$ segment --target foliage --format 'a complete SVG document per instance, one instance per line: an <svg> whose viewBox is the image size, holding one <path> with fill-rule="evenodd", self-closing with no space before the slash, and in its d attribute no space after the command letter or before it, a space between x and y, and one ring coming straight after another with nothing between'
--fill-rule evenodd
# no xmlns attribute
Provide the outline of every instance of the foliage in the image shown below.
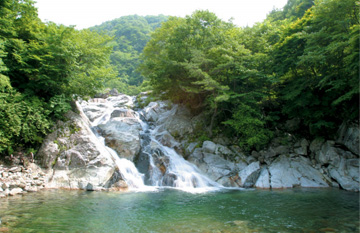
<svg viewBox="0 0 360 233"><path fill-rule="evenodd" d="M141 68L142 74L147 77L155 92L175 102L185 104L195 111L204 111L208 113L209 136L220 129L231 137L236 135L238 144L244 149L258 148L266 144L278 129L287 130L281 127L283 121L295 118L302 119L302 130L298 132L307 137L332 136L342 121L358 119L359 88L358 84L359 70L359 9L355 0L319 0L315 1L303 0L290 0L282 10L273 10L263 22L256 24L252 27L238 28L231 24L220 20L212 13L205 11L197 11L185 18L172 17L153 33L144 50Z"/></svg>
<svg viewBox="0 0 360 233"><path fill-rule="evenodd" d="M279 94L284 105L282 110L289 118L298 117L303 119L303 124L309 127L308 134L324 136L334 133L343 120L349 120L358 119L358 108L359 92L358 80L359 76L359 9L356 5L355 0L346 0L342 1L336 0L325 1L319 0L302 18L287 26L282 37L273 52L275 64L279 64L275 70L280 77L281 83Z"/></svg>
<svg viewBox="0 0 360 233"><path fill-rule="evenodd" d="M55 120L62 119L64 114L71 108L70 101L74 98L92 95L102 88L105 81L115 76L110 64L110 59L111 48L107 44L111 38L107 36L101 36L97 33L86 30L78 31L73 28L55 24L50 22L46 24L42 23L37 15L37 9L33 6L34 2L30 0L2 0L0 4L0 156L26 146L34 151L39 145Z"/></svg>
<svg viewBox="0 0 360 233"><path fill-rule="evenodd" d="M225 121L225 125L230 127L234 133L242 137L239 142L250 135L241 134L237 122L237 112L247 111L245 106L259 114L249 114L255 121L262 117L262 113L258 111L263 100L268 94L265 88L269 83L270 76L263 73L258 63L265 55L246 49L240 38L246 33L230 23L222 21L213 14L207 11L197 11L192 15L184 19L172 17L159 29L152 34L152 38L144 49L144 62L141 67L142 73L147 75L155 91L175 102L186 104L194 111L207 111L209 118L209 135L211 136L216 127L222 127L221 122ZM256 143L250 143L251 148ZM236 119L229 120L232 116Z"/></svg>

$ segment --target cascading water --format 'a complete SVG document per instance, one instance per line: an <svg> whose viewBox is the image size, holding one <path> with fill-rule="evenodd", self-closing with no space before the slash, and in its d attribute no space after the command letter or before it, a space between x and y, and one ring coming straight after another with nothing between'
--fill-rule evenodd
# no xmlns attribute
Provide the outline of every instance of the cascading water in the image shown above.
<svg viewBox="0 0 360 233"><path fill-rule="evenodd" d="M197 167L187 161L172 148L162 145L159 141L155 139L158 134L158 128L152 129L149 130L149 126L143 121L144 128L143 129L143 135L142 149L143 156L148 156L149 171L147 177L146 177L149 184L159 186L172 187L191 192L200 192L219 189L223 187L222 186L203 175L202 175Z"/></svg>
<svg viewBox="0 0 360 233"><path fill-rule="evenodd" d="M125 158L121 158L115 150L109 147L107 147L118 167L122 177L131 190L143 191L144 190L154 190L154 187L171 187L190 192L202 192L222 188L222 186L201 174L196 166L188 162L172 148L162 145L155 137L160 134L158 128L151 128L142 116L143 111L134 112L133 117L137 122L139 126L141 149L136 161L137 169L133 162ZM115 111L126 111L133 106L134 98L125 95L121 95L117 97L110 97L103 101L84 102L81 106L85 109L92 105L85 113L92 122L93 130L98 138L105 144L105 139L98 130L99 126L105 125L111 120L112 116Z"/></svg>

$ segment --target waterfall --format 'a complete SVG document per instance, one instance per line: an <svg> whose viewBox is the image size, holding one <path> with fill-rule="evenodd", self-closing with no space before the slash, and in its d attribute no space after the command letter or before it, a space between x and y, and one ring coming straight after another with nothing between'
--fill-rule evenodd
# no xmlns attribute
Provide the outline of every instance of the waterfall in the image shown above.
<svg viewBox="0 0 360 233"><path fill-rule="evenodd" d="M163 145L155 138L158 134L158 128L150 127L142 115L142 110L137 111L129 110L133 106L134 98L125 95L121 95L116 97L110 97L104 100L102 99L91 100L87 102L82 102L81 105L85 114L91 122L93 131L97 137L106 147L111 154L118 168L122 178L128 185L130 190L141 191L147 191L162 187L181 189L188 192L203 192L211 190L217 190L223 187L202 174L196 166L187 161L172 148ZM140 138L140 150L136 160L136 165L122 154L117 152L105 143L105 136L100 128L110 127L110 131L116 134L121 134L116 124L121 124L126 126L125 131L130 131L137 127ZM115 126L113 126L111 121L115 121ZM131 123L131 126L126 125ZM122 132L125 134L129 132Z"/></svg>

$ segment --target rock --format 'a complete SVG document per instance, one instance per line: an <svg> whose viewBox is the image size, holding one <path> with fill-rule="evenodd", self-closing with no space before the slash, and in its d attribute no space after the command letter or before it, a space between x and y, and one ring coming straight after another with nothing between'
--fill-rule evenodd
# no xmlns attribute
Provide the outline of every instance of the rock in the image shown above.
<svg viewBox="0 0 360 233"><path fill-rule="evenodd" d="M187 155L188 154L189 155L193 153L198 145L198 144L197 142L193 142L191 143L187 146L187 147L185 151Z"/></svg>
<svg viewBox="0 0 360 233"><path fill-rule="evenodd" d="M155 138L163 145L171 148L175 148L179 146L180 144L180 143L176 141L172 135L167 131L162 131L161 133L157 134Z"/></svg>
<svg viewBox="0 0 360 233"><path fill-rule="evenodd" d="M334 147L335 143L334 141L326 141L322 146L320 151L317 154L315 158L321 165L327 164L331 164L335 165L339 163L340 161L340 153L339 155L340 149Z"/></svg>
<svg viewBox="0 0 360 233"><path fill-rule="evenodd" d="M8 189L10 187L9 183L4 182L4 184L3 182L1 188L4 190Z"/></svg>
<svg viewBox="0 0 360 233"><path fill-rule="evenodd" d="M310 147L309 148L311 152L315 155L317 155L319 152L321 148L325 141L323 138L318 138L314 139L310 144Z"/></svg>
<svg viewBox="0 0 360 233"><path fill-rule="evenodd" d="M259 176L254 186L257 188L269 189L271 187L270 184L270 179L268 169L264 167L265 168L262 168Z"/></svg>
<svg viewBox="0 0 360 233"><path fill-rule="evenodd" d="M101 128L101 133L105 138L106 145L110 147L116 151L121 158L126 158L132 161L134 160L135 156L139 153L140 149L140 134L141 126L137 119L131 118L114 118L105 124L99 125L100 130Z"/></svg>
<svg viewBox="0 0 360 233"><path fill-rule="evenodd" d="M194 129L193 125L192 116L189 111L188 109L183 106L175 105L174 104L172 108L171 109L160 114L158 114L158 118L156 122L158 132L164 131L165 130L169 132L173 137L177 139L181 139L185 137L189 134L193 133Z"/></svg>
<svg viewBox="0 0 360 233"><path fill-rule="evenodd" d="M22 171L21 167L13 167L9 169L9 172L13 173L20 172Z"/></svg>
<svg viewBox="0 0 360 233"><path fill-rule="evenodd" d="M113 88L113 89L109 91L109 94L112 96L119 96L120 94L116 88Z"/></svg>
<svg viewBox="0 0 360 233"><path fill-rule="evenodd" d="M117 108L133 108L134 106L134 97L129 96L127 95L121 94L117 96L112 96L107 98L106 100L110 103L112 107Z"/></svg>
<svg viewBox="0 0 360 233"><path fill-rule="evenodd" d="M115 109L111 114L111 118L119 117L123 117L136 118L136 114L133 110L127 109Z"/></svg>
<svg viewBox="0 0 360 233"><path fill-rule="evenodd" d="M260 163L258 162L254 162L250 164L245 168L246 169L241 170L238 174L241 187L253 187L256 182L259 176L260 172Z"/></svg>
<svg viewBox="0 0 360 233"><path fill-rule="evenodd" d="M270 184L272 188L291 188L296 186L307 187L328 187L326 182L321 173L312 167L310 160L306 158L301 156L294 158L289 158L283 155L277 158L269 167L269 172L271 177Z"/></svg>
<svg viewBox="0 0 360 233"><path fill-rule="evenodd" d="M157 101L159 102L150 102L143 110L145 119L148 121L155 122L159 119L160 115L167 111L168 111L168 103L170 102L161 101Z"/></svg>
<svg viewBox="0 0 360 233"><path fill-rule="evenodd" d="M259 152L255 151L252 151L251 154L254 158L259 158L261 156Z"/></svg>
<svg viewBox="0 0 360 233"><path fill-rule="evenodd" d="M13 196L19 194L23 192L23 189L19 188L14 188L13 190L12 188L9 194L11 196Z"/></svg>
<svg viewBox="0 0 360 233"><path fill-rule="evenodd" d="M349 159L341 158L339 164L333 165L329 167L329 171L330 177L337 181L341 187L342 188L349 191L355 191L359 192L360 191L359 170L359 159Z"/></svg>
<svg viewBox="0 0 360 233"><path fill-rule="evenodd" d="M216 148L216 144L210 141L204 141L202 147L203 152L213 154L215 154Z"/></svg>
<svg viewBox="0 0 360 233"><path fill-rule="evenodd" d="M116 165L111 155L104 145L99 141L91 130L89 121L80 110L80 115L70 111L66 115L68 122L58 122L56 127L53 132L46 137L39 151L36 156L43 167L49 169L50 180L46 187L53 188L86 189L89 183L96 189L103 187L106 182L111 178L115 170ZM43 185L43 181L39 180L33 182L40 187ZM51 148L57 148L55 151Z"/></svg>
<svg viewBox="0 0 360 233"><path fill-rule="evenodd" d="M38 190L39 189L35 186L30 186L26 188L25 191L30 192L37 192Z"/></svg>
<svg viewBox="0 0 360 233"><path fill-rule="evenodd" d="M203 164L203 160L204 154L203 156L202 150L201 148L197 148L189 155L188 160L188 161L196 165L197 166L199 166L202 162Z"/></svg>
<svg viewBox="0 0 360 233"><path fill-rule="evenodd" d="M299 155L308 155L308 151L309 143L306 139L302 139L302 140L294 145L295 149L294 147L294 152Z"/></svg>
<svg viewBox="0 0 360 233"><path fill-rule="evenodd" d="M340 127L338 133L338 137L336 141L338 143L345 145L350 151L358 156L360 155L359 138L360 131L359 126L358 124L352 123L343 123Z"/></svg>
<svg viewBox="0 0 360 233"><path fill-rule="evenodd" d="M273 153L276 155L274 156L282 154L284 155L289 154L289 150L290 151L288 146L280 145L281 146L276 146L278 147L273 148ZM273 157L272 155L271 157Z"/></svg>

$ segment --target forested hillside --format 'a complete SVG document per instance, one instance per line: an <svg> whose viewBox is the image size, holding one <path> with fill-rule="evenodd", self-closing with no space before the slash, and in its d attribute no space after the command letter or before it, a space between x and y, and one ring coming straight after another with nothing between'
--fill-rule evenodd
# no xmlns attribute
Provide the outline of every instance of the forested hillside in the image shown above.
<svg viewBox="0 0 360 233"><path fill-rule="evenodd" d="M57 119L61 119L66 112L71 108L70 101L79 97L91 96L102 89L104 83L107 79L114 78L115 74L111 68L109 58L112 48L106 45L110 41L110 37L102 36L88 30L79 31L71 27L49 23L45 24L38 18L37 11L31 0L1 0L0 5L0 155L9 154L16 150L36 150Z"/></svg>
<svg viewBox="0 0 360 233"><path fill-rule="evenodd" d="M323 137L331 138L342 122L357 120L359 111L359 2L352 0L289 0L283 10L275 10L269 14L266 20L252 27L240 28L230 23L222 21L213 13L206 11L198 11L185 18L172 17L155 32L144 50L143 58L144 62L141 67L143 75L149 79L154 90L165 98L175 102L185 104L195 112L205 112L208 117L208 132L203 132L204 136L211 136L221 133L228 135L244 149L259 148L267 143L274 135L289 132L308 138ZM295 127L288 127L293 122Z"/></svg>
<svg viewBox="0 0 360 233"><path fill-rule="evenodd" d="M130 16L124 16L114 20L106 22L98 26L90 28L91 31L95 31L109 36L114 39L109 44L114 48L110 57L113 66L117 73L117 78L106 82L106 86L110 88L115 88L123 93L132 95L140 93L140 86L143 82L144 77L136 70L140 64L140 56L146 44L150 39L150 35L156 28L160 27L162 22L166 21L168 17L163 15L155 16L144 16L132 15Z"/></svg>

